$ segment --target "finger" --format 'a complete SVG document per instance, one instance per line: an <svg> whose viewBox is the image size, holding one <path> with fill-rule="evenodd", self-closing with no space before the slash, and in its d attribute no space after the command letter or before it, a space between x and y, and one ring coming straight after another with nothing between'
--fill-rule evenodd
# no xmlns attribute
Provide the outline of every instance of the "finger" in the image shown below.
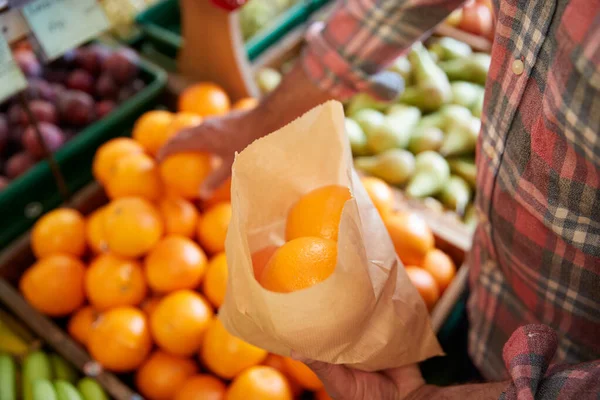
<svg viewBox="0 0 600 400"><path fill-rule="evenodd" d="M425 384L425 383L420 370L417 364L413 364L383 371L384 375L388 376L393 381L397 388L401 398L406 396Z"/></svg>
<svg viewBox="0 0 600 400"><path fill-rule="evenodd" d="M227 158L222 160L222 161L218 168L209 175L204 181L200 189L200 198L204 200L208 199L216 189L220 187L223 183L231 174L231 169L233 158Z"/></svg>
<svg viewBox="0 0 600 400"><path fill-rule="evenodd" d="M342 365L336 365L308 359L292 351L292 358L302 362L308 366L318 377L323 383L327 391L333 398L348 399L352 399L357 391L356 386L356 381L351 371L346 367Z"/></svg>
<svg viewBox="0 0 600 400"><path fill-rule="evenodd" d="M157 155L157 159L159 162L171 154L188 151L203 151L213 153L215 152L214 140L211 140L212 130L206 128L202 125L199 126L183 129L168 141L159 151Z"/></svg>

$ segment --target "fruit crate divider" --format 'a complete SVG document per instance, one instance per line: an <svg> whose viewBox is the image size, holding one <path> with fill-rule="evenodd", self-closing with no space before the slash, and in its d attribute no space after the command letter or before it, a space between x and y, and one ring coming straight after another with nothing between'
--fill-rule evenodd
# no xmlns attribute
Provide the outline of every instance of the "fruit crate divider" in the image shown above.
<svg viewBox="0 0 600 400"><path fill-rule="evenodd" d="M215 6L210 1L186 0L180 0L183 46L178 56L178 69L182 75L199 80L214 82L222 86L234 101L246 97L257 97L259 93L258 89L250 72L249 62L245 51L237 13L230 13Z"/></svg>

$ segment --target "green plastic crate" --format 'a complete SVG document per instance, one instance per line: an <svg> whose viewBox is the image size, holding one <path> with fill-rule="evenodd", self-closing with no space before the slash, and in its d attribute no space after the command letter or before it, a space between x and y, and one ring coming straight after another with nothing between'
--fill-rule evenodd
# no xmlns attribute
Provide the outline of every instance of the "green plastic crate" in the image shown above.
<svg viewBox="0 0 600 400"><path fill-rule="evenodd" d="M149 8L136 17L136 22L140 25L142 30L155 49L170 57L175 58L182 45L180 11L178 0L164 0ZM248 56L251 61L257 58L267 49L292 30L308 20L311 15L331 0L302 0L283 13L270 25L255 35L246 42L245 46Z"/></svg>
<svg viewBox="0 0 600 400"><path fill-rule="evenodd" d="M71 193L81 188L92 179L91 166L93 157L97 148L111 138L120 136L129 131L139 114L153 107L157 98L166 85L167 75L162 69L144 60L139 60L140 77L146 84L145 88L121 104L107 116L84 129L61 148L54 155ZM48 162L44 160L39 162L24 174L10 183L0 194L0 249L6 247L11 241L31 227L38 217L61 204L62 200Z"/></svg>

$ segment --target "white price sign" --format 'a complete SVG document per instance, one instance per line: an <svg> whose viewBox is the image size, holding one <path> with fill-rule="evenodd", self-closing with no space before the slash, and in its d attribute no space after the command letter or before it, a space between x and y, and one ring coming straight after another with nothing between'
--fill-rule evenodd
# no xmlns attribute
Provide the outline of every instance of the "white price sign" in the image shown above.
<svg viewBox="0 0 600 400"><path fill-rule="evenodd" d="M51 60L59 57L69 50L97 36L108 28L110 24L100 4L95 0L36 0L24 6L22 10L24 16L40 44L47 58Z"/></svg>
<svg viewBox="0 0 600 400"><path fill-rule="evenodd" d="M13 59L11 51L9 46L3 35L0 34L0 102L16 93L21 91L27 87L27 82L23 74Z"/></svg>

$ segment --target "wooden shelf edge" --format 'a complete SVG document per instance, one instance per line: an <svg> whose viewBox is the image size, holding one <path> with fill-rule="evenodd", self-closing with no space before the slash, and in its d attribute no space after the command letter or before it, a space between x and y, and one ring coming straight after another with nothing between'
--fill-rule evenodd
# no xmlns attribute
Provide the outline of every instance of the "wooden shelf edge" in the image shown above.
<svg viewBox="0 0 600 400"><path fill-rule="evenodd" d="M482 52L490 53L492 48L492 42L486 38L469 33L453 27L443 23L434 28L434 33L438 35L450 37L463 42L471 46L474 50Z"/></svg>

